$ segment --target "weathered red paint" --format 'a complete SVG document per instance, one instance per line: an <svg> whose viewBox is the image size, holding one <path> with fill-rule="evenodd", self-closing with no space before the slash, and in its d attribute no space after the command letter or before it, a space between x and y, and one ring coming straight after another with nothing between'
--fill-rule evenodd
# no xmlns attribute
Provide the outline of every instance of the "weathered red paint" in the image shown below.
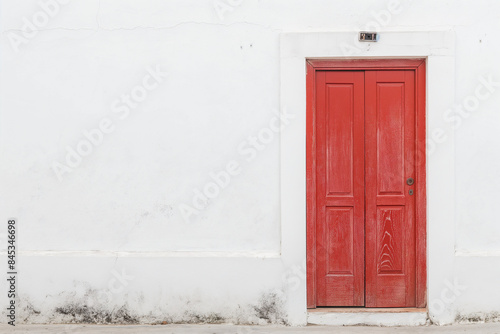
<svg viewBox="0 0 500 334"><path fill-rule="evenodd" d="M353 60L345 61L311 60L307 62L307 178L307 303L309 308L320 306L415 307L426 307L425 148L425 61L419 60ZM414 185L407 185L406 180L411 177L416 180Z"/></svg>
<svg viewBox="0 0 500 334"><path fill-rule="evenodd" d="M364 306L364 166L362 158L364 154L364 71L317 71L316 76L316 183L316 244L317 306Z"/></svg>
<svg viewBox="0 0 500 334"><path fill-rule="evenodd" d="M415 196L408 193L416 188L405 181L410 178L415 179L415 132L414 71L403 70L401 71L365 71L366 98L365 111L366 116L365 137L366 146L365 157L365 190L366 200L365 217L366 249L366 307L416 307L415 296L416 267L415 258Z"/></svg>

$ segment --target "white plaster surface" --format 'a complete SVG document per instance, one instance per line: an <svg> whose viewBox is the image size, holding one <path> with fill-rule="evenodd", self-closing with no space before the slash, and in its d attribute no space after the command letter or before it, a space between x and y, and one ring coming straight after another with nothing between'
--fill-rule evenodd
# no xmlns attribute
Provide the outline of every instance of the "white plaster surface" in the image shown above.
<svg viewBox="0 0 500 334"><path fill-rule="evenodd" d="M368 312L352 313L322 312L312 312L308 314L308 324L335 326L356 326L360 325L375 326L422 326L427 324L427 314L424 312L413 312L391 313Z"/></svg>

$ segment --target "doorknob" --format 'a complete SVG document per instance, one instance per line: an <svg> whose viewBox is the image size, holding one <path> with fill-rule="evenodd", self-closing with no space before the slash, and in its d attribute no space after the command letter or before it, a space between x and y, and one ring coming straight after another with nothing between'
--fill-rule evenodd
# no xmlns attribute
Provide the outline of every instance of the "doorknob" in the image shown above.
<svg viewBox="0 0 500 334"><path fill-rule="evenodd" d="M406 182L407 184L411 186L412 185L414 184L414 179L412 178L408 178Z"/></svg>

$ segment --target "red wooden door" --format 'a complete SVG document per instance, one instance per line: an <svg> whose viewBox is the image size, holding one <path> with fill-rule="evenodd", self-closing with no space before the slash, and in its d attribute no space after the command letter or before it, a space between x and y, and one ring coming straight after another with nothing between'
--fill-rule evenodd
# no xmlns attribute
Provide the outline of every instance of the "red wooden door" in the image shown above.
<svg viewBox="0 0 500 334"><path fill-rule="evenodd" d="M316 71L316 92L315 146L316 222L315 248L316 262L316 306L416 307L416 254L415 205L414 186L410 179L415 179L415 151L416 147L415 116L415 70L358 70L354 71Z"/></svg>
<svg viewBox="0 0 500 334"><path fill-rule="evenodd" d="M366 71L365 76L366 93L365 114L366 121L365 132L365 192L366 196L365 213L366 255L366 307L407 307L416 306L415 297L415 196L408 193L415 188L407 184L407 179L415 177L415 130L414 71Z"/></svg>
<svg viewBox="0 0 500 334"><path fill-rule="evenodd" d="M317 174L319 178L317 184L317 220L323 223L317 224L317 285L318 289L317 306L362 306L364 302L364 167L363 159L364 151L364 73L360 71L323 71L317 73Z"/></svg>

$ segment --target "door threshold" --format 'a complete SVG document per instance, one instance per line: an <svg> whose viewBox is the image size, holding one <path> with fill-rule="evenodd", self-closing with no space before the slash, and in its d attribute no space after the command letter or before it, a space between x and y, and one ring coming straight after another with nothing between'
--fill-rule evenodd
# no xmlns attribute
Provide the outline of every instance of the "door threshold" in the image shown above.
<svg viewBox="0 0 500 334"><path fill-rule="evenodd" d="M427 308L376 308L354 307L321 307L313 309L309 309L306 311L311 312L348 313L362 313L366 312L379 313L396 313L419 312L427 312Z"/></svg>
<svg viewBox="0 0 500 334"><path fill-rule="evenodd" d="M329 307L325 308L307 309L308 324L338 326L357 326L361 325L376 326L419 326L426 325L428 321L427 308L356 308Z"/></svg>

